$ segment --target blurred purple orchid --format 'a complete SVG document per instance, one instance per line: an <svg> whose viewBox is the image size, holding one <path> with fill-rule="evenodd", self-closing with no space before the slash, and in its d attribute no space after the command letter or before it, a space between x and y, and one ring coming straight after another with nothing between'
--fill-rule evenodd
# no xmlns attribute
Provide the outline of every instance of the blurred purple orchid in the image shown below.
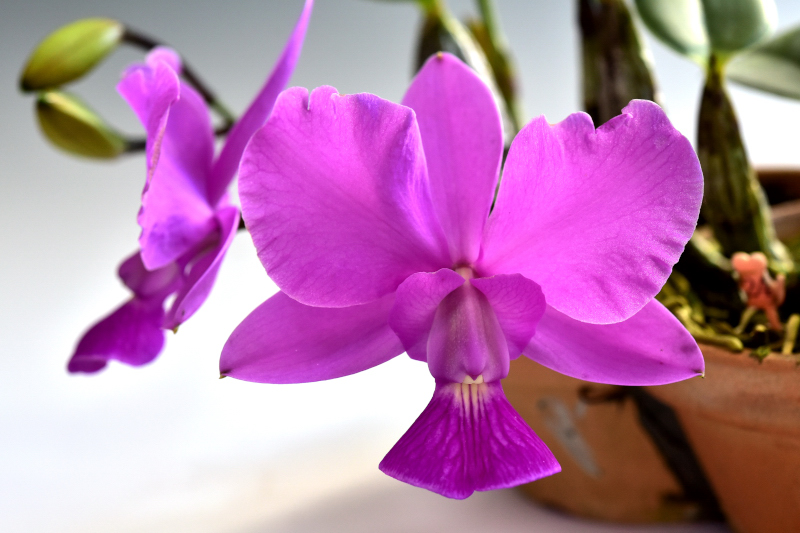
<svg viewBox="0 0 800 533"><path fill-rule="evenodd" d="M281 90L286 86L299 57L314 0L306 0L304 8L278 62L261 90L239 121L234 125L218 157L214 160L214 134L207 104L197 92L180 78L182 67L178 55L170 49L157 48L148 55L145 63L129 67L117 87L146 129L147 178L138 219L142 230L139 240L140 250L120 265L119 276L134 295L131 299L92 327L79 342L68 366L69 372L95 372L105 367L110 358L135 366L150 363L161 351L164 344L164 329L174 329L191 317L208 297L225 254L233 239L239 223L239 211L226 192L237 170L242 153L251 136L267 119ZM174 299L168 310L164 310L165 300L174 294Z"/></svg>
<svg viewBox="0 0 800 533"><path fill-rule="evenodd" d="M509 371L510 360L522 354L563 374L597 382L630 385L665 384L701 374L705 365L694 339L664 307L654 300L696 226L703 188L700 166L689 142L672 126L661 109L650 101L633 101L622 114L596 130L587 114L577 113L552 126L541 116L527 125L512 142L495 206L491 211L503 153L502 121L489 90L469 68L449 54L432 56L415 78L400 106L369 94L339 95L332 87L288 89L281 95L267 124L251 138L240 168L240 193L244 216L262 262L281 291L253 311L232 334L221 353L221 374L259 383L294 383L336 378L374 367L406 351L411 358L426 362L437 384L430 404L379 465L385 474L453 498L465 498L473 492L513 486L558 472L561 468L548 448L521 419L504 397L500 381Z"/></svg>

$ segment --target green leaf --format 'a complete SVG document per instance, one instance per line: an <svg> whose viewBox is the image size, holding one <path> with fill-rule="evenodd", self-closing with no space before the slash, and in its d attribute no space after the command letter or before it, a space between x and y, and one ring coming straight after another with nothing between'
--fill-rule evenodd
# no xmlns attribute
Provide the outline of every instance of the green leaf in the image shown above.
<svg viewBox="0 0 800 533"><path fill-rule="evenodd" d="M750 356L755 359L761 364L765 358L769 356L772 352L771 346L766 345L765 346L761 346L751 351Z"/></svg>
<svg viewBox="0 0 800 533"><path fill-rule="evenodd" d="M777 20L777 10L774 0L635 0L636 7L643 22L654 35L676 51L702 64L706 63L711 52L723 57L728 56L745 49L763 40L774 30Z"/></svg>
<svg viewBox="0 0 800 533"><path fill-rule="evenodd" d="M756 46L736 56L727 66L727 74L729 78L741 84L779 95L796 99L800 99L800 25L766 42Z"/></svg>
<svg viewBox="0 0 800 533"><path fill-rule="evenodd" d="M655 36L677 52L703 64L706 60L709 52L709 40L704 26L703 7L700 0L635 0L635 4L642 21Z"/></svg>
<svg viewBox="0 0 800 533"><path fill-rule="evenodd" d="M774 30L777 20L777 10L774 0L702 0L705 21L705 25L711 48L715 52L724 55L734 53L754 45L769 36Z"/></svg>
<svg viewBox="0 0 800 533"><path fill-rule="evenodd" d="M414 3L418 5L425 11L428 12L435 10L438 6L438 2L441 0L371 0L380 3Z"/></svg>
<svg viewBox="0 0 800 533"><path fill-rule="evenodd" d="M53 144L70 153L86 157L106 159L115 158L125 151L127 143L123 137L111 128L93 111L75 96L59 91L48 91L39 95L36 105L37 116L43 133Z"/></svg>
<svg viewBox="0 0 800 533"><path fill-rule="evenodd" d="M89 18L76 21L60 28L48 36L38 45L29 58L21 76L20 85L23 91L31 91L55 88L83 76L118 46L124 34L124 26L118 21L102 18Z"/></svg>

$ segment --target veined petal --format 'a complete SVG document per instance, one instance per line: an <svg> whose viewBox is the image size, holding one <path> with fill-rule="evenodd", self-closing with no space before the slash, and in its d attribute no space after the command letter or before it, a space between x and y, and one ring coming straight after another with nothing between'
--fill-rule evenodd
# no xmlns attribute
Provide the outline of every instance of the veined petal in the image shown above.
<svg viewBox="0 0 800 533"><path fill-rule="evenodd" d="M153 271L147 270L142 260L140 252L138 251L122 262L118 269L118 275L125 285L140 299L157 299L162 301L170 294L178 290L182 282L181 277L181 270L177 263L171 263Z"/></svg>
<svg viewBox="0 0 800 533"><path fill-rule="evenodd" d="M508 345L494 311L483 293L467 282L451 292L443 299L437 308L431 328L427 346L427 360L430 372L435 379L450 382L461 382L467 378L476 379L480 377L486 381L495 381L507 376L510 364Z"/></svg>
<svg viewBox="0 0 800 533"><path fill-rule="evenodd" d="M72 373L79 372L91 373L99 371L106 366L109 360L116 360L132 366L140 366L151 362L162 350L165 340L161 324L164 314L162 306L164 300L154 299L141 299L135 297L90 328L80 340L68 364L68 371Z"/></svg>
<svg viewBox="0 0 800 533"><path fill-rule="evenodd" d="M413 273L435 271L449 264L445 242L431 203L419 131L412 110L368 94L341 96L332 87L321 87L309 94L304 88L292 88L282 93L267 124L253 137L244 154L240 170L239 188L244 218L266 271L283 291L304 304L329 307L343 307L370 302L396 290L399 284Z"/></svg>
<svg viewBox="0 0 800 533"><path fill-rule="evenodd" d="M117 86L117 90L131 107L145 128L147 137L147 160L148 170L156 164L160 154L160 147L171 105L178 100L180 93L180 83L178 72L174 67L177 60L177 54L168 49L158 48L149 54L147 64L136 64L128 68Z"/></svg>
<svg viewBox="0 0 800 533"><path fill-rule="evenodd" d="M138 219L142 232L139 240L145 265L152 270L174 261L204 239L214 226L212 206L208 202L207 186L213 155L213 133L207 105L195 90L179 80L172 64L163 57L171 51L158 50L148 55L148 64L130 68L118 86L118 90L134 109L147 131L148 159L148 174L142 197L142 206Z"/></svg>
<svg viewBox="0 0 800 533"><path fill-rule="evenodd" d="M497 275L492 277L471 279L471 284L484 294L496 316L507 343L510 357L515 358L521 354L535 332L537 324L545 311L545 300L539 285L519 274Z"/></svg>
<svg viewBox="0 0 800 533"><path fill-rule="evenodd" d="M463 499L476 492L517 486L559 472L561 468L552 453L542 441L525 423L505 398L499 382L477 384L437 383L433 398L424 411L378 466L384 473L401 481L456 499Z"/></svg>
<svg viewBox="0 0 800 533"><path fill-rule="evenodd" d="M478 267L488 273L520 273L540 284L549 305L575 319L595 323L615 323L630 317L654 297L667 278L695 227L702 197L703 183L699 162L690 144L669 122L662 110L650 101L632 101L619 116L595 130L588 115L578 113L551 127L542 116L525 127L513 142L506 164L499 196L486 228L483 257Z"/></svg>
<svg viewBox="0 0 800 533"><path fill-rule="evenodd" d="M266 383L301 383L331 379L356 373L378 365L402 353L403 349L401 342L388 326L388 315L394 301L393 293L368 304L342 308L326 308L306 306L279 292L255 309L233 332L223 348L220 363L220 374L247 381Z"/></svg>
<svg viewBox="0 0 800 533"><path fill-rule="evenodd" d="M478 258L483 231L493 199L503 153L503 131L500 115L490 90L470 68L451 54L441 53L431 57L417 74L406 93L402 103L415 111L425 153L433 201L448 242L453 264L470 264Z"/></svg>
<svg viewBox="0 0 800 533"><path fill-rule="evenodd" d="M207 185L213 153L213 136L208 110L204 101L191 87L182 83L180 99L171 106L157 162L150 170L151 174L142 196L142 206L138 218L142 233L139 240L143 259L149 269L155 269L175 260L205 239L215 226L213 207L207 198Z"/></svg>
<svg viewBox="0 0 800 533"><path fill-rule="evenodd" d="M313 6L313 0L306 0L303 10L295 27L291 34L279 59L261 90L227 136L225 144L213 167L209 188L209 197L213 206L222 197L238 168L242 154L253 133L264 124L271 112L279 94L287 85L299 58Z"/></svg>
<svg viewBox="0 0 800 533"><path fill-rule="evenodd" d="M421 361L427 361L427 347L429 334L433 323L437 308L444 297L464 283L464 278L453 270L444 268L434 273L417 273L406 279L397 289L395 302L389 317L389 325L401 340L406 351L411 358Z"/></svg>
<svg viewBox="0 0 800 533"><path fill-rule="evenodd" d="M653 300L632 317L622 322L606 325L587 324L573 319L548 306L538 326L537 331L525 351L525 355L543 365L560 373L580 379L594 382L619 385L658 385L675 382L699 375L704 372L704 361L696 342L675 317L659 301Z"/></svg>
<svg viewBox="0 0 800 533"><path fill-rule="evenodd" d="M218 210L216 217L219 228L219 237L209 250L204 252L199 258L195 259L183 286L178 292L174 301L164 319L163 328L168 329L174 329L191 317L203 303L209 295L217 276L223 259L235 236L239 225L239 210L234 205Z"/></svg>

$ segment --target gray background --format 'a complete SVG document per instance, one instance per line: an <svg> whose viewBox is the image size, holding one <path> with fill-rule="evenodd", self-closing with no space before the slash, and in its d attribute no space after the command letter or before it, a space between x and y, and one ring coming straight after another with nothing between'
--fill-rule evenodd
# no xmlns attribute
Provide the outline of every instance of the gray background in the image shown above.
<svg viewBox="0 0 800 533"><path fill-rule="evenodd" d="M722 531L712 527L632 529L576 521L522 502L513 491L479 494L464 502L449 501L388 479L376 470L379 460L428 402L433 384L425 368L403 357L364 373L327 383L291 386L267 386L217 379L217 357L228 334L251 309L276 290L264 273L245 233L236 238L211 297L197 315L169 338L166 352L150 367L133 369L114 364L99 376L67 376L64 365L81 331L128 297L114 275L119 261L135 249L138 230L135 220L144 174L144 159L135 156L111 163L86 162L57 152L40 138L32 111L32 99L16 92L17 76L30 49L52 29L76 18L98 15L116 17L175 46L236 112L244 109L270 69L299 13L301 1L61 1L3 2L0 11L0 360L0 529L5 532L64 532L471 531ZM293 85L333 85L344 93L369 91L397 102L408 83L418 14L411 5L350 0L318 0ZM501 15L521 71L527 116L545 114L552 123L579 109L576 39L572 1L499 0ZM800 165L800 104L734 88L733 93L753 161L762 165ZM668 111L676 126L692 140L701 78L698 68L654 43L652 47ZM123 66L141 55L125 49L74 88L112 121L132 134L141 130L113 87ZM781 26L800 20L798 2L778 1ZM470 12L469 2L450 2L459 16Z"/></svg>

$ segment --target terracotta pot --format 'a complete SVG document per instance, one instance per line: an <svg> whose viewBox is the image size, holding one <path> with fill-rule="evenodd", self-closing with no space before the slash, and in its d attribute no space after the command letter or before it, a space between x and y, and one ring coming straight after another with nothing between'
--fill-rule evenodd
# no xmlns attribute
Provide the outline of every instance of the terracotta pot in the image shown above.
<svg viewBox="0 0 800 533"><path fill-rule="evenodd" d="M759 179L771 205L773 220L778 238L785 241L795 238L800 234L800 170L789 168L779 168L765 169L757 170Z"/></svg>
<svg viewBox="0 0 800 533"><path fill-rule="evenodd" d="M774 205L794 200L800 198L800 169L789 167L781 167L763 168L756 169L759 181L767 196L769 203Z"/></svg>
<svg viewBox="0 0 800 533"><path fill-rule="evenodd" d="M650 393L674 407L692 446L700 460L732 527L741 533L777 533L800 532L800 371L797 357L772 354L761 363L746 354L734 354L715 347L701 345L706 363L706 377L648 389Z"/></svg>
<svg viewBox="0 0 800 533"><path fill-rule="evenodd" d="M629 389L593 384L560 375L522 357L512 363L512 369L504 384L507 397L526 421L552 449L561 464L563 472L520 488L539 502L582 517L629 523L658 522L718 518L717 497L734 527L745 533L800 532L800 370L795 372L793 358L772 355L761 364L746 355L735 355L710 347L702 347L707 358L707 377L660 387L648 387L645 392L671 405L678 412L675 424L683 442L676 446L693 455L688 470L669 462L663 445L659 447L651 426L646 431L642 424L642 404ZM779 237L786 240L800 235L800 199L800 171L795 169L759 169L759 177L773 206L773 215ZM778 482L779 472L786 475Z"/></svg>
<svg viewBox="0 0 800 533"><path fill-rule="evenodd" d="M509 377L502 382L506 395L517 411L554 452L562 467L562 472L521 487L523 491L537 501L581 517L628 523L636 523L691 520L698 515L698 506L682 502L680 485L640 423L638 410L632 397L613 399L620 387L592 384L556 373L524 357L513 361ZM606 398L610 401L594 402L586 397Z"/></svg>
<svg viewBox="0 0 800 533"><path fill-rule="evenodd" d="M651 427L642 428L642 405L628 389L592 384L558 374L522 357L512 363L512 370L503 386L510 401L530 426L545 440L561 463L563 472L520 488L533 499L575 515L597 519L631 523L693 520L717 516L715 491L735 526L746 532L800 531L800 523L790 522L796 518L772 518L778 529L760 529L739 515L750 516L749 508L757 505L775 517L782 505L800 511L797 434L800 430L800 383L790 360L772 355L762 365L746 355L735 355L704 347L707 357L707 377L661 387L647 387L647 392L679 410L675 424L689 454L697 453L702 466L689 456L690 469L670 467L662 445L660 451ZM773 217L779 237L786 240L800 234L800 199L800 172L796 169L761 169L759 177L773 206ZM710 396L722 398L722 381L732 380L736 379L728 390L735 400L721 399L717 402L723 409L728 401L732 412L747 412L749 426L737 425L727 414L711 415L696 389ZM760 471L771 477L777 464L784 464L788 477L777 495L754 478ZM770 414L781 390L790 391L793 382L795 395ZM596 399L604 397L613 401L598 402L586 397L586 390ZM758 442L768 447L757 452ZM758 434L756 428L764 428L764 435ZM779 428L775 437L769 428ZM737 493L738 486L749 487ZM735 439L736 445L724 444Z"/></svg>

